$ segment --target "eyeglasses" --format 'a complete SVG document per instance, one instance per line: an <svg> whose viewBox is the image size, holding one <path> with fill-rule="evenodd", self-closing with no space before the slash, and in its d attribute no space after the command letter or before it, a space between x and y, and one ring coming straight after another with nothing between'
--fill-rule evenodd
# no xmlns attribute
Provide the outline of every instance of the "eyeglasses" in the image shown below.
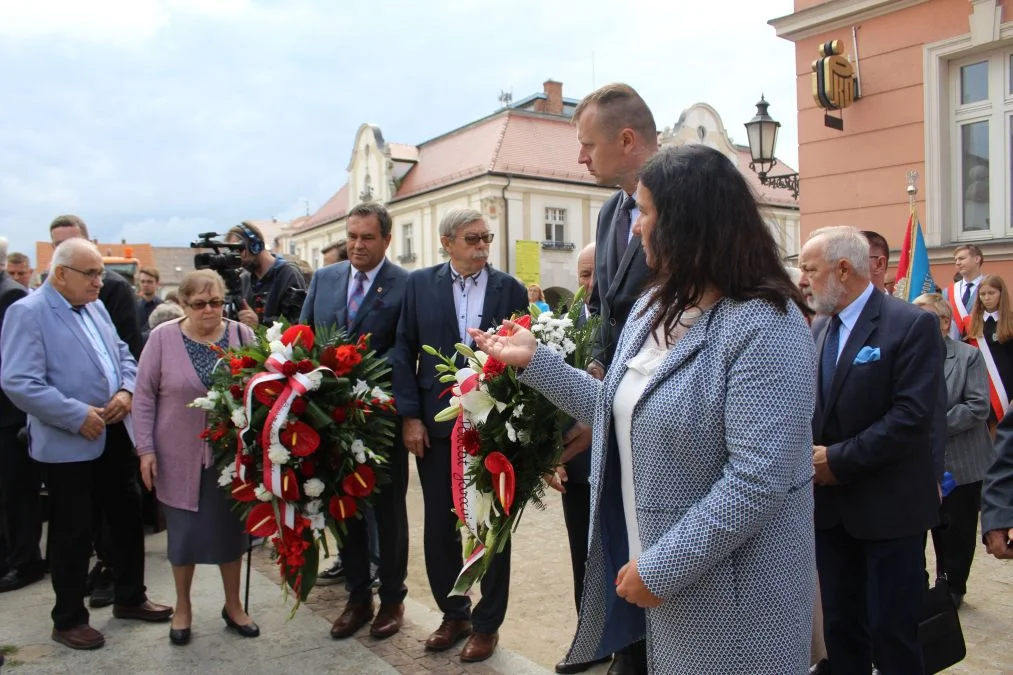
<svg viewBox="0 0 1013 675"><path fill-rule="evenodd" d="M220 309L224 306L225 302L219 299L214 299L209 301L201 300L197 300L192 302L188 302L187 305L191 308L197 311L203 310L209 306L213 309Z"/></svg>
<svg viewBox="0 0 1013 675"><path fill-rule="evenodd" d="M472 233L467 234L462 237L468 245L473 246L477 245L481 241L487 244L491 244L494 239L494 233L488 232L482 234Z"/></svg>
<svg viewBox="0 0 1013 675"><path fill-rule="evenodd" d="M66 269L68 269L78 273L85 277L90 281L95 281L101 279L105 272L105 270L103 269L84 271L68 265L61 265Z"/></svg>

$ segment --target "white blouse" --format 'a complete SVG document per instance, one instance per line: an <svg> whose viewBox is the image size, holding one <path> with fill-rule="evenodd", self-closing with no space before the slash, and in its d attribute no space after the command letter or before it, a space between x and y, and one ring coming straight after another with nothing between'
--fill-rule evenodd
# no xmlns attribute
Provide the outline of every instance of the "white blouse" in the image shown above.
<svg viewBox="0 0 1013 675"><path fill-rule="evenodd" d="M670 350L659 337L661 329L652 334L645 342L639 353L626 362L627 369L617 389L613 402L613 417L619 453L622 500L628 537L629 561L638 558L642 549L636 513L636 506L631 439L632 415L635 406L643 394L652 376L664 360Z"/></svg>

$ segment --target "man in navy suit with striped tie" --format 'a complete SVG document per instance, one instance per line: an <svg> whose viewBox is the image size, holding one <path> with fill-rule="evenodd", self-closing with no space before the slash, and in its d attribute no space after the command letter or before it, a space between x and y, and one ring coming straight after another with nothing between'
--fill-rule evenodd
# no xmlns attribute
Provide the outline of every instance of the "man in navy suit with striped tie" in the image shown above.
<svg viewBox="0 0 1013 675"><path fill-rule="evenodd" d="M324 267L314 274L300 317L300 322L314 326L343 328L354 339L369 333L371 348L385 358L395 341L408 272L385 258L391 240L392 220L386 208L379 203L362 203L353 208L346 219L348 260ZM341 559L345 569L349 599L344 611L333 624L330 635L336 639L349 638L372 619L370 633L375 638L386 638L398 632L402 626L408 554L408 529L405 499L408 481L407 453L402 442L398 422L387 471L391 481L377 494L374 506L376 529L371 532L364 518L348 521L348 533L341 549ZM372 537L379 556L378 570L380 607L375 617L371 589L370 551Z"/></svg>

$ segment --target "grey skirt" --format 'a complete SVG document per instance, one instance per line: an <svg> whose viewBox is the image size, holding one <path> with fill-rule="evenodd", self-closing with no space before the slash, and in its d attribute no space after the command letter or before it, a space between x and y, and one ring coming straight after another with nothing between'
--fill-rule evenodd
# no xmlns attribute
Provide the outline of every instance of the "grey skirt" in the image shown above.
<svg viewBox="0 0 1013 675"><path fill-rule="evenodd" d="M212 466L202 470L198 506L196 512L163 505L168 539L167 556L172 565L179 566L198 564L221 564L239 560L248 548L249 540L238 512L232 510L223 489L217 485L218 474Z"/></svg>

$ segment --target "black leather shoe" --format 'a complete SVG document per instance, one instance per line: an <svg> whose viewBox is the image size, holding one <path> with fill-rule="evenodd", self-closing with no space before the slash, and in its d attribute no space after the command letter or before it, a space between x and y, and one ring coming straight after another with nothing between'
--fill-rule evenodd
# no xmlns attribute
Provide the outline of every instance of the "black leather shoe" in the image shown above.
<svg viewBox="0 0 1013 675"><path fill-rule="evenodd" d="M16 570L11 570L0 578L0 593L17 590L36 582L42 579L44 575L40 572L29 575L21 574Z"/></svg>
<svg viewBox="0 0 1013 675"><path fill-rule="evenodd" d="M169 634L170 643L174 645L181 646L188 644L190 642L191 634L191 630L190 626L185 628L177 629L170 629Z"/></svg>
<svg viewBox="0 0 1013 675"><path fill-rule="evenodd" d="M335 584L344 579L346 575L341 559L339 557L328 569L318 574L317 578L316 585L322 586Z"/></svg>
<svg viewBox="0 0 1013 675"><path fill-rule="evenodd" d="M106 607L114 603L115 595L115 590L113 582L103 583L93 586L89 600L89 607L94 608L99 608Z"/></svg>
<svg viewBox="0 0 1013 675"><path fill-rule="evenodd" d="M638 675L636 668L635 660L631 655L624 653L616 653L613 658L612 664L607 672L607 675Z"/></svg>
<svg viewBox="0 0 1013 675"><path fill-rule="evenodd" d="M810 675L831 675L831 667L828 659L824 658L812 666L809 671Z"/></svg>
<svg viewBox="0 0 1013 675"><path fill-rule="evenodd" d="M612 658L609 656L592 662L568 664L563 660L557 663L554 668L554 672L562 675L585 672L596 665L609 662Z"/></svg>
<svg viewBox="0 0 1013 675"><path fill-rule="evenodd" d="M247 638L257 638L260 634L259 626L252 621L248 624L240 625L233 621L224 607L222 608L222 616L228 628L236 631L241 636Z"/></svg>

